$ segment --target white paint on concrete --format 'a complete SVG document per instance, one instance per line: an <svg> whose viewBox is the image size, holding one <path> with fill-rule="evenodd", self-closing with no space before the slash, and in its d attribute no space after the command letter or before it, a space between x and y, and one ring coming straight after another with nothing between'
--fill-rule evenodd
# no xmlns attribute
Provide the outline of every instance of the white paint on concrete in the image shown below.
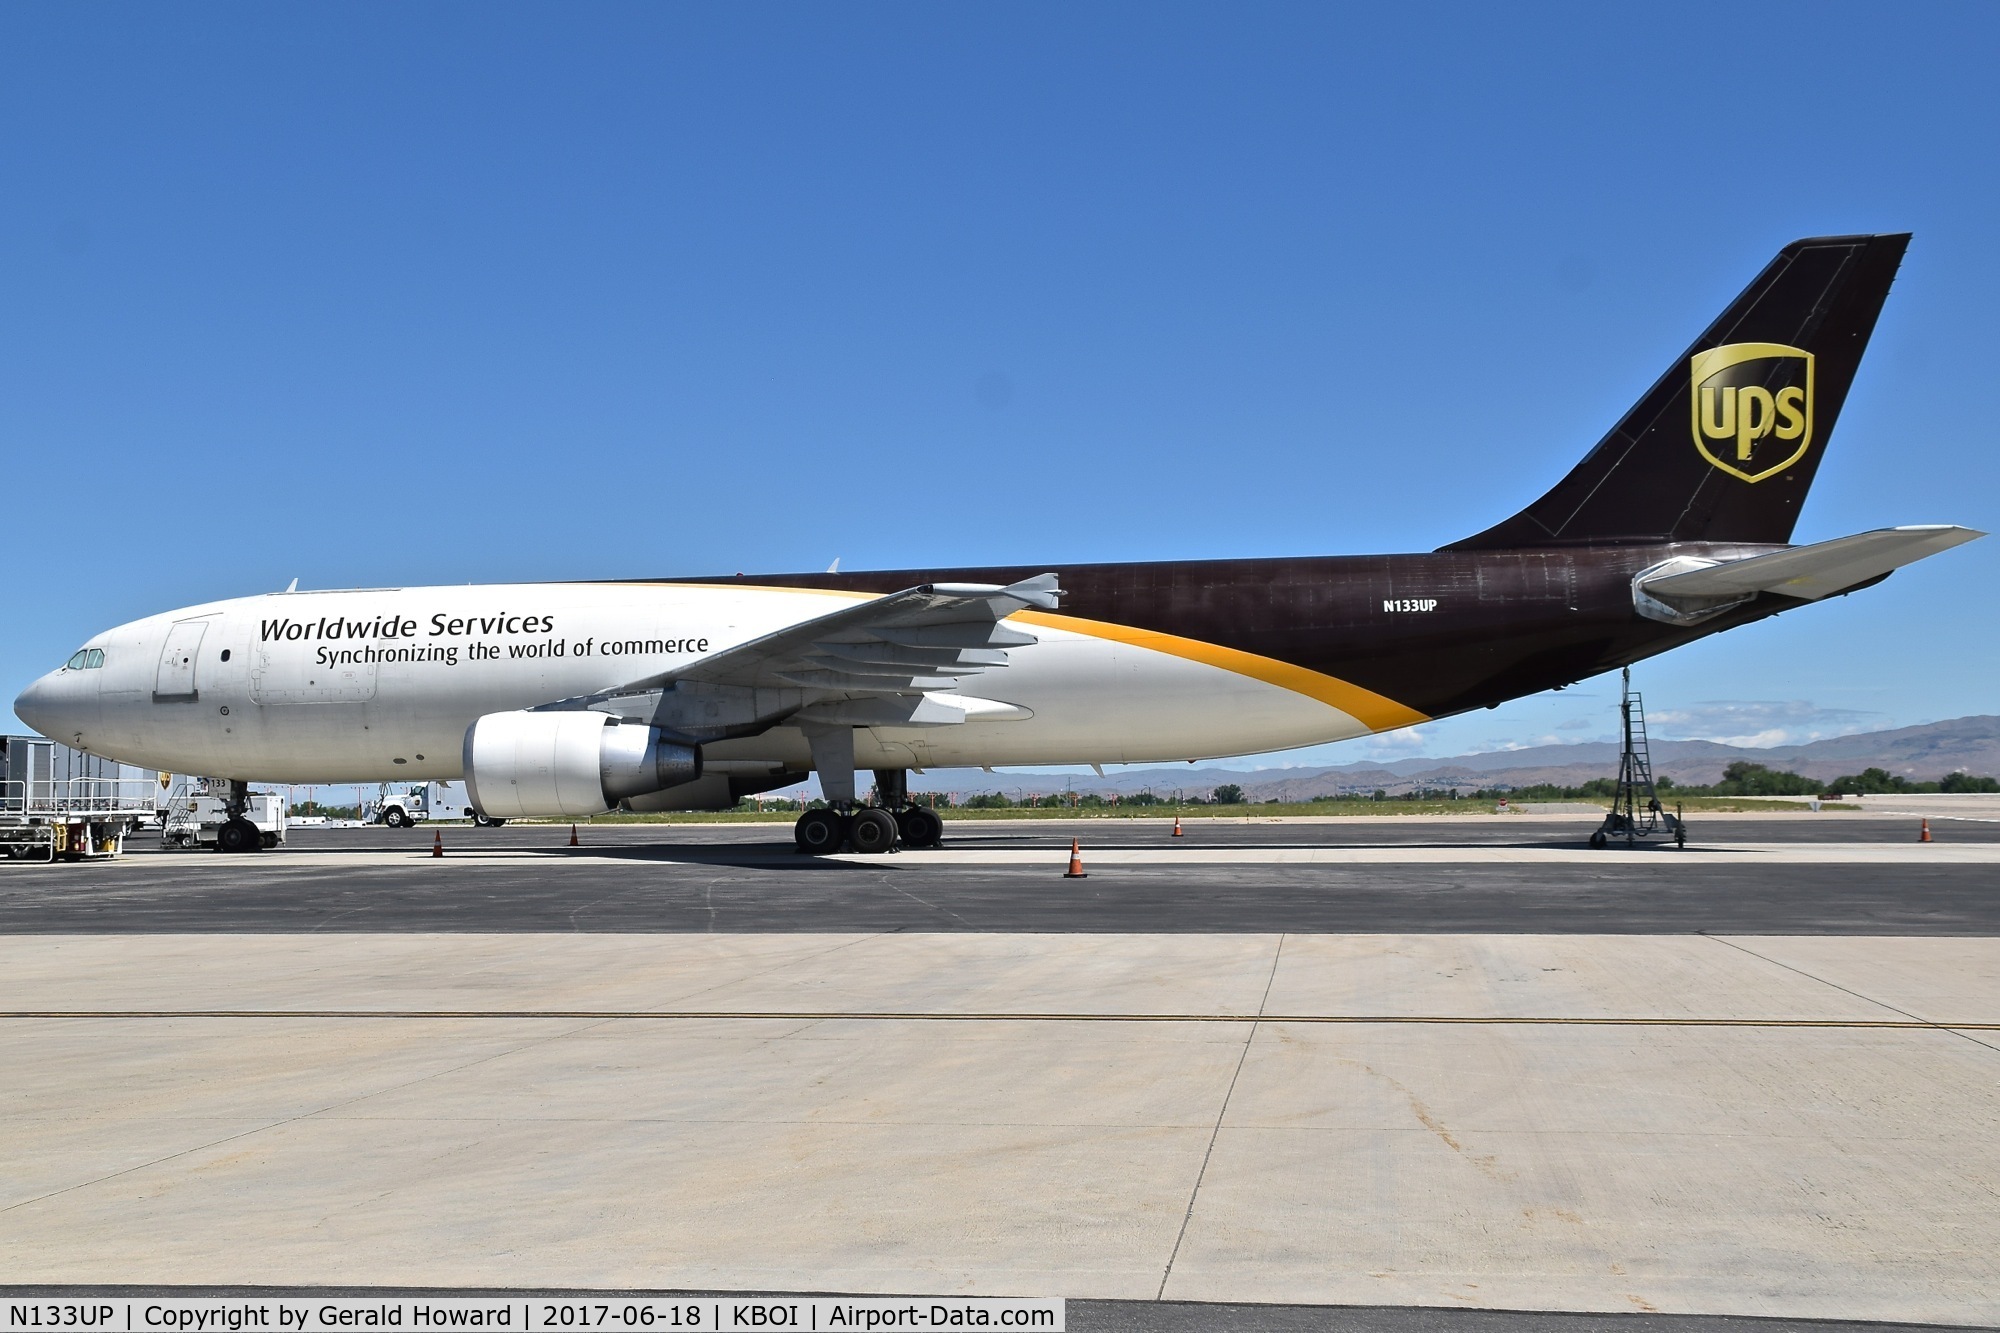
<svg viewBox="0 0 2000 1333"><path fill-rule="evenodd" d="M1855 806L1870 816L1945 819L1964 819L1986 822L2000 821L2000 793L1888 793L1846 798L1841 804Z"/></svg>

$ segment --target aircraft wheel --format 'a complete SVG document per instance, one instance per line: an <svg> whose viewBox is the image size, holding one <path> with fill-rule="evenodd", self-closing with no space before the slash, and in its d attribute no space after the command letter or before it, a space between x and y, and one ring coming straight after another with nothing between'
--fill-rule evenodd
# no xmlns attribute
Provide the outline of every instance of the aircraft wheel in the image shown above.
<svg viewBox="0 0 2000 1333"><path fill-rule="evenodd" d="M1601 849L1607 845L1607 837L1603 830L1599 829L1593 832L1589 840L1589 845L1594 849Z"/></svg>
<svg viewBox="0 0 2000 1333"><path fill-rule="evenodd" d="M847 835L847 821L836 811L826 808L806 811L795 824L795 842L801 852L816 855L837 852Z"/></svg>
<svg viewBox="0 0 2000 1333"><path fill-rule="evenodd" d="M262 832L250 821L242 819L231 819L220 826L217 833L217 844L220 851L232 853L262 850Z"/></svg>
<svg viewBox="0 0 2000 1333"><path fill-rule="evenodd" d="M896 817L903 845L912 848L935 848L941 842L943 831L943 821L934 811L926 807L911 806L898 813Z"/></svg>
<svg viewBox="0 0 2000 1333"><path fill-rule="evenodd" d="M896 818L885 810L871 807L857 812L849 826L848 835L855 852L869 854L885 853L894 849L899 833Z"/></svg>

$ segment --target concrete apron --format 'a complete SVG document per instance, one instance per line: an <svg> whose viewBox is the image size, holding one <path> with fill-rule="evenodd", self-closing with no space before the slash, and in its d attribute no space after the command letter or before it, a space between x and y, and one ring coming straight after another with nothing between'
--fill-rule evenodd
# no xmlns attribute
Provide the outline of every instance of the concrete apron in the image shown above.
<svg viewBox="0 0 2000 1333"><path fill-rule="evenodd" d="M1658 839L1628 849L1621 840L1605 848L1489 845L1431 846L1400 844L1337 847L1183 846L1127 848L1082 846L1086 863L1113 866L1300 864L1337 865L1542 864L1572 867L1647 866L1671 869L1700 865L2000 866L2000 842L1922 843L1913 837L1905 843L1747 843L1679 848ZM441 869L462 868L631 864L618 848L490 849L450 852L435 858L427 847L408 851L288 851L241 864L259 871L302 872L432 864ZM1068 859L1067 845L1036 848L971 847L875 854L837 853L819 859L881 869L1017 866L1062 866ZM725 849L730 863L797 866L800 856L788 848L753 848ZM667 847L656 858L661 861L708 865L717 858L716 844L687 846L685 862Z"/></svg>
<svg viewBox="0 0 2000 1333"><path fill-rule="evenodd" d="M531 935L0 937L0 1269L10 1282L382 1284L976 1293L1836 1317L1976 1323L2000 1320L2000 1030L2000 942L1982 939L1565 936Z"/></svg>

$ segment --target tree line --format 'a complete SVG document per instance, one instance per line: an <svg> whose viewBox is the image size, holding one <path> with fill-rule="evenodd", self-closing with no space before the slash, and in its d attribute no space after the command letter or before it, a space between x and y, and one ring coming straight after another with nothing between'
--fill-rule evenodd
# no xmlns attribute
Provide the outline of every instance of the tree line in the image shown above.
<svg viewBox="0 0 2000 1333"><path fill-rule="evenodd" d="M1955 771L1936 781L1912 781L1879 767L1869 767L1856 774L1840 776L1829 781L1746 761L1728 764L1720 781L1712 784L1681 784L1664 775L1655 782L1658 792L1687 796L1837 796L1906 793L2000 793L2000 779ZM1546 799L1612 798L1616 790L1616 780L1602 777L1574 786L1544 784L1508 789L1487 789L1474 793L1475 798Z"/></svg>

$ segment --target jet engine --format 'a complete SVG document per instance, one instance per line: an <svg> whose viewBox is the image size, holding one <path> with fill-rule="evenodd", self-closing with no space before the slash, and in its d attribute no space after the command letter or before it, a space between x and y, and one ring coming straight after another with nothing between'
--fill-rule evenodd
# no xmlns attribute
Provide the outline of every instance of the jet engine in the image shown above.
<svg viewBox="0 0 2000 1333"><path fill-rule="evenodd" d="M464 742L464 777L474 806L488 818L579 817L605 812L625 800L695 781L702 774L699 749L675 741L661 728L628 723L594 711L531 712L517 711L483 715L468 728Z"/></svg>

